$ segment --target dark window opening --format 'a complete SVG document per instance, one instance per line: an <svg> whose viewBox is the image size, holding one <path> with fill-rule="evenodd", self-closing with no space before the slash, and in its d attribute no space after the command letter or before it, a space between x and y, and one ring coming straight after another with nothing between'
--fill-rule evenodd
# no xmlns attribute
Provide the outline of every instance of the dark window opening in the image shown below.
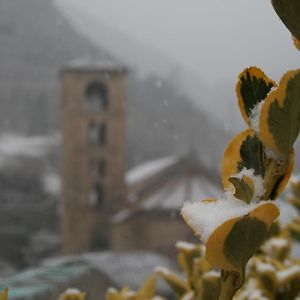
<svg viewBox="0 0 300 300"><path fill-rule="evenodd" d="M101 124L91 123L88 130L89 130L88 134L90 143L96 145L103 146L106 144L107 134L107 129L106 124Z"/></svg>
<svg viewBox="0 0 300 300"><path fill-rule="evenodd" d="M95 82L90 84L89 84L86 90L85 96L85 100L86 110L89 112L97 112L105 110L107 110L108 106L108 93L107 89L105 85L99 82Z"/></svg>
<svg viewBox="0 0 300 300"><path fill-rule="evenodd" d="M91 163L92 174L94 178L103 177L106 175L106 170L107 166L106 165L106 161L104 160L93 160Z"/></svg>
<svg viewBox="0 0 300 300"><path fill-rule="evenodd" d="M99 184L98 184L93 187L93 188L90 195L90 203L93 207L101 205L104 201L104 192L103 187Z"/></svg>

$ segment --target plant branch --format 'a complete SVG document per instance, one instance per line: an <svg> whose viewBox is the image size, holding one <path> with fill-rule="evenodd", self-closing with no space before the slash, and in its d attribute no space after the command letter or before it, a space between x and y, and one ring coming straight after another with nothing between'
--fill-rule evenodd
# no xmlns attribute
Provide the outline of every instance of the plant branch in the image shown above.
<svg viewBox="0 0 300 300"><path fill-rule="evenodd" d="M244 283L245 277L244 275L238 272L230 271L230 272L223 270L221 272L222 285L220 294L218 300L231 300L237 291L241 288Z"/></svg>

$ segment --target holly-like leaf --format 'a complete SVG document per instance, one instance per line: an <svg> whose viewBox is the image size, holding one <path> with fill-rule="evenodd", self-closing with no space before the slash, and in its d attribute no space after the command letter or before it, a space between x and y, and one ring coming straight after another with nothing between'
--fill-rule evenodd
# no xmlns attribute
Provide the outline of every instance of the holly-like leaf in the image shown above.
<svg viewBox="0 0 300 300"><path fill-rule="evenodd" d="M272 0L272 4L276 12L282 21L292 34L294 36L299 40L300 40L300 1L298 0Z"/></svg>
<svg viewBox="0 0 300 300"><path fill-rule="evenodd" d="M240 171L244 168L249 169L253 169L254 171L254 175L259 175L263 177L264 177L265 172L265 168L263 156L263 146L260 140L251 132L246 138L243 142L240 148L240 153L241 159L238 163L238 171Z"/></svg>
<svg viewBox="0 0 300 300"><path fill-rule="evenodd" d="M238 99L239 106L243 117L249 126L250 125L249 118L253 109L260 101L264 100L270 91L276 84L274 81L267 77L263 71L256 67L246 68L239 76L236 88Z"/></svg>
<svg viewBox="0 0 300 300"><path fill-rule="evenodd" d="M245 168L254 170L254 175L259 175L263 177L265 173L265 168L263 158L263 147L259 139L257 138L252 130L248 129L248 130L242 132L232 139L224 153L224 156L222 164L222 181L225 189L229 189L232 187L232 183L228 180L235 175Z"/></svg>
<svg viewBox="0 0 300 300"><path fill-rule="evenodd" d="M241 178L232 177L228 180L234 185L235 189L235 191L234 195L236 198L241 200L249 204L253 198L255 193L255 189L254 184L250 177L246 176L244 176Z"/></svg>
<svg viewBox="0 0 300 300"><path fill-rule="evenodd" d="M276 220L279 215L279 209L272 203L264 203L256 208L248 215L231 219L227 221L220 226L212 233L207 242L206 249L206 258L212 267L222 269L228 271L235 271L239 272L244 269L245 265L249 259L257 250L261 245L272 223Z"/></svg>
<svg viewBox="0 0 300 300"><path fill-rule="evenodd" d="M239 270L243 270L245 267L248 261L259 248L263 242L265 238L268 228L267 224L255 218L249 216L245 216L236 222L233 227L231 231L226 238L223 250L226 258Z"/></svg>
<svg viewBox="0 0 300 300"><path fill-rule="evenodd" d="M261 110L259 130L260 138L264 144L281 154L286 162L287 162L294 143L299 133L300 127L300 70L296 70L285 73L277 89L269 94L264 103Z"/></svg>

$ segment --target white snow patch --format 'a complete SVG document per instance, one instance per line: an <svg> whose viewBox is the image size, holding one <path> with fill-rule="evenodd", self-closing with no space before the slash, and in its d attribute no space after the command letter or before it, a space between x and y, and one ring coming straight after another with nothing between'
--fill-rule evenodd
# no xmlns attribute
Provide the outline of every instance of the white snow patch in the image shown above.
<svg viewBox="0 0 300 300"><path fill-rule="evenodd" d="M249 119L250 123L250 128L257 134L259 134L259 129L260 117L262 106L264 102L265 101L259 101L261 102L257 103L251 111Z"/></svg>
<svg viewBox="0 0 300 300"><path fill-rule="evenodd" d="M41 157L45 155L49 151L52 146L56 146L60 143L60 139L59 135L47 136L23 136L13 133L4 133L0 135L0 165L5 164L7 159L17 157L15 156L26 157Z"/></svg>
<svg viewBox="0 0 300 300"><path fill-rule="evenodd" d="M79 295L81 294L80 290L79 290L75 288L68 288L64 293L64 295Z"/></svg>
<svg viewBox="0 0 300 300"><path fill-rule="evenodd" d="M165 276L169 276L171 273L167 268L159 266L157 266L156 268L155 266L154 272L157 274L161 274Z"/></svg>
<svg viewBox="0 0 300 300"><path fill-rule="evenodd" d="M111 287L109 287L107 291L108 293L113 294L117 294L118 292L115 288Z"/></svg>
<svg viewBox="0 0 300 300"><path fill-rule="evenodd" d="M220 278L220 272L215 270L210 270L212 271L209 271L204 274L203 273L203 277L204 279L215 278Z"/></svg>
<svg viewBox="0 0 300 300"><path fill-rule="evenodd" d="M288 242L287 239L281 238L273 238L269 240L268 243L271 247L274 247L279 248L288 246Z"/></svg>
<svg viewBox="0 0 300 300"><path fill-rule="evenodd" d="M194 293L195 292L191 291L190 292L184 295L181 299L182 300L193 300L194 298Z"/></svg>
<svg viewBox="0 0 300 300"><path fill-rule="evenodd" d="M179 160L178 156L169 156L171 157L166 157L156 160L143 163L133 168L126 173L126 182L129 184L133 184L146 179L156 174L170 166L174 164Z"/></svg>
<svg viewBox="0 0 300 300"><path fill-rule="evenodd" d="M265 192L263 178L259 175L255 175L254 173L254 169L248 169L244 168L237 174L233 176L242 180L243 176L246 176L251 178L253 182L255 190L254 194L254 198L260 197L264 195Z"/></svg>
<svg viewBox="0 0 300 300"><path fill-rule="evenodd" d="M61 188L61 182L60 178L57 174L52 173L46 174L43 179L44 190L50 194L57 196L60 194Z"/></svg>
<svg viewBox="0 0 300 300"><path fill-rule="evenodd" d="M243 299L252 300L270 300L266 297L265 297L260 289L259 285L257 280L253 278L248 281L246 286L245 287L239 295L239 298Z"/></svg>
<svg viewBox="0 0 300 300"><path fill-rule="evenodd" d="M275 161L282 162L283 160L282 156L276 151L266 146L264 148L265 153L268 158L271 158L275 160Z"/></svg>
<svg viewBox="0 0 300 300"><path fill-rule="evenodd" d="M201 201L193 203L189 202L185 202L182 208L181 212L183 216L186 221L192 228L201 238L204 242L206 242L215 229L227 221L234 218L240 217L249 213L256 208L266 203L270 203L269 201L264 201L257 203L250 203L249 205L242 201L238 200L233 197L228 197L227 193L227 199L221 199L214 202ZM274 202L270 202L273 204L275 205Z"/></svg>
<svg viewBox="0 0 300 300"><path fill-rule="evenodd" d="M296 277L300 278L300 266L298 265L294 265L296 266L291 266L291 267L285 270L279 271L275 274L277 274L277 278L278 282L283 283L284 283L289 280L290 277L298 276Z"/></svg>
<svg viewBox="0 0 300 300"><path fill-rule="evenodd" d="M262 273L271 272L276 272L276 270L273 265L272 265L269 263L258 262L260 263L256 264L256 268L258 272Z"/></svg>
<svg viewBox="0 0 300 300"><path fill-rule="evenodd" d="M196 249L196 245L194 245L194 244L183 241L177 241L176 244L176 248L179 249L189 250L190 251Z"/></svg>

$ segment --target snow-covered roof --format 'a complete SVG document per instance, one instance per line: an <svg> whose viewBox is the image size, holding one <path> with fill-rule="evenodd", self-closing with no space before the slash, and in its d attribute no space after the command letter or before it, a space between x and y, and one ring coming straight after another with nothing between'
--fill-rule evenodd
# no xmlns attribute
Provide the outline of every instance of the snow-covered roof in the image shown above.
<svg viewBox="0 0 300 300"><path fill-rule="evenodd" d="M160 211L179 211L183 204L183 202L187 200L193 202L206 199L212 197L219 197L222 191L220 187L204 174L203 175L197 174L190 175L190 174L184 172L178 176L175 176L167 181L160 187L141 200L136 201L134 208L122 210L113 217L112 221L115 223L120 223L137 213L141 212Z"/></svg>
<svg viewBox="0 0 300 300"><path fill-rule="evenodd" d="M92 57L84 57L71 61L65 65L64 70L79 71L88 71L113 72L122 73L127 71L126 67L119 62L105 55L106 56Z"/></svg>
<svg viewBox="0 0 300 300"><path fill-rule="evenodd" d="M134 184L144 180L153 176L178 162L180 158L179 157L174 155L175 156L170 156L150 161L148 161L137 166L129 170L126 174L126 182L129 184Z"/></svg>
<svg viewBox="0 0 300 300"><path fill-rule="evenodd" d="M195 176L190 177L186 175L185 177L176 179L168 182L160 189L155 193L148 197L142 201L142 207L147 210L156 209L162 209L173 210L180 209L184 201L188 201L193 202L215 196L216 198L220 193L220 189L213 183L205 177Z"/></svg>
<svg viewBox="0 0 300 300"><path fill-rule="evenodd" d="M6 163L8 159L18 157L28 157L30 158L41 157L48 153L50 149L54 146L58 146L60 143L60 137L58 134L51 136L24 136L14 133L4 133L0 135L0 166Z"/></svg>

